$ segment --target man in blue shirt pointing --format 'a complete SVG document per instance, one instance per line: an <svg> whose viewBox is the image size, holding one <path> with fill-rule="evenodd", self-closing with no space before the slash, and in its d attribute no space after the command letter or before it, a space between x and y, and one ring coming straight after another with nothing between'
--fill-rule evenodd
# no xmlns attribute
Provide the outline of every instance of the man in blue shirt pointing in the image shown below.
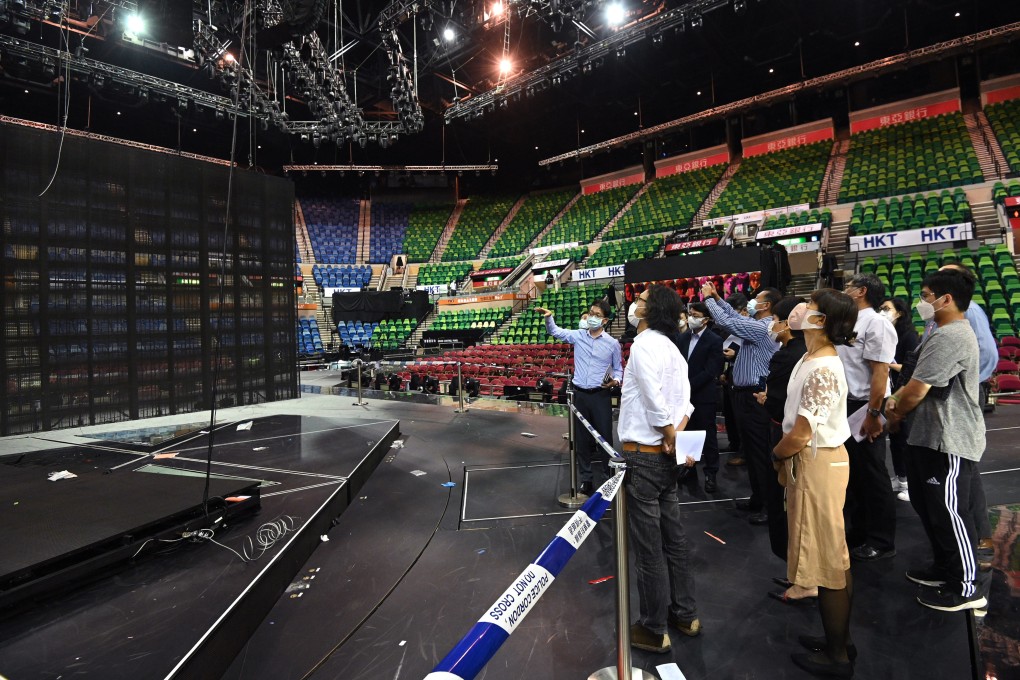
<svg viewBox="0 0 1020 680"><path fill-rule="evenodd" d="M606 332L609 323L610 307L604 299L592 304L588 311L585 329L569 330L557 326L549 309L539 307L535 308L545 316L547 332L558 341L571 343L574 347L574 371L573 376L574 404L578 411L607 442L612 442L613 432L612 411L610 389L619 385L623 375L620 343ZM578 423L575 428L575 449L577 457L581 493L591 495L593 488L592 461L607 458L605 454L596 452L596 442L586 429Z"/></svg>

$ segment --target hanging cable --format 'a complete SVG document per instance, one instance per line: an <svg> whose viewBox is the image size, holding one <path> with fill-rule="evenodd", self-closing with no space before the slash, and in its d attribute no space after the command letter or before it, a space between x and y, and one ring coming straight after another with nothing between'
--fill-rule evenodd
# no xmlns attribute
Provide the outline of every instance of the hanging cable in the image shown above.
<svg viewBox="0 0 1020 680"><path fill-rule="evenodd" d="M217 332L222 334L225 302L225 278L230 218L233 195L233 184L236 162L238 119L237 113L240 94L240 84L235 83L232 95L233 123L223 230L219 267L218 288ZM211 478L211 469L215 432L218 378L222 355L222 344L217 336L212 377L210 415L205 480L202 507L207 520L209 513L209 494ZM246 62L247 50L246 46L247 34L250 22L250 0L245 0L244 15L237 66L241 70ZM231 309L236 308L237 302L235 298Z"/></svg>

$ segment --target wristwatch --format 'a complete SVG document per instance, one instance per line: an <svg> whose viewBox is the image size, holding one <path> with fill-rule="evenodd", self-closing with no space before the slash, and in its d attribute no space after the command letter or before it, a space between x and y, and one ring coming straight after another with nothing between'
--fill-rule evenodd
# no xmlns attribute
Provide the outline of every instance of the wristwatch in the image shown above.
<svg viewBox="0 0 1020 680"><path fill-rule="evenodd" d="M877 418L881 415L881 410L879 409L872 409L870 408L867 410L867 414L872 417Z"/></svg>

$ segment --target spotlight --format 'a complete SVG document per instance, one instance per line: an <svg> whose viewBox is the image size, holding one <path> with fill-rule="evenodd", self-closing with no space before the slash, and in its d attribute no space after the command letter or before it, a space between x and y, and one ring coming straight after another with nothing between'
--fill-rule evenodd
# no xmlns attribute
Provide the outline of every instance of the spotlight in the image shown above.
<svg viewBox="0 0 1020 680"><path fill-rule="evenodd" d="M626 53L626 52L625 48L621 47L617 49L615 54L618 59L625 57Z"/></svg>
<svg viewBox="0 0 1020 680"><path fill-rule="evenodd" d="M133 35L140 35L145 33L145 23L142 17L137 14L129 14L125 22L126 31Z"/></svg>
<svg viewBox="0 0 1020 680"><path fill-rule="evenodd" d="M746 0L733 0L733 7L735 14L742 15L746 12L747 4Z"/></svg>
<svg viewBox="0 0 1020 680"><path fill-rule="evenodd" d="M455 39L456 35L454 31L451 27L447 27L443 33L443 37L447 42L451 42Z"/></svg>
<svg viewBox="0 0 1020 680"><path fill-rule="evenodd" d="M859 41L855 41L854 43L854 47L858 47L860 46L860 42Z"/></svg>
<svg viewBox="0 0 1020 680"><path fill-rule="evenodd" d="M499 67L500 73L505 75L511 71L512 66L512 62L507 58L503 58L500 62Z"/></svg>
<svg viewBox="0 0 1020 680"><path fill-rule="evenodd" d="M498 16L502 15L503 11L503 3L500 1L498 1L493 4L491 11L492 16Z"/></svg>
<svg viewBox="0 0 1020 680"><path fill-rule="evenodd" d="M699 13L697 13L692 15L690 20L691 28L695 29L699 29L703 27L703 16Z"/></svg>
<svg viewBox="0 0 1020 680"><path fill-rule="evenodd" d="M652 36L652 45L661 45L663 42L663 34L659 33Z"/></svg>
<svg viewBox="0 0 1020 680"><path fill-rule="evenodd" d="M616 3L612 3L606 9L606 18L609 25L616 26L624 22L625 15L625 11L622 5Z"/></svg>

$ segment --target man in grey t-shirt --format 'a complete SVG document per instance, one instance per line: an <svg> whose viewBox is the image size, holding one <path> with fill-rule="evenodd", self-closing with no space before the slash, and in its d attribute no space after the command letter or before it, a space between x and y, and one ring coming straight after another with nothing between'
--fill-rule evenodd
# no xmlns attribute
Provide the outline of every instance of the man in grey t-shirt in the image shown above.
<svg viewBox="0 0 1020 680"><path fill-rule="evenodd" d="M919 515L932 548L934 560L931 567L907 570L906 577L924 587L916 598L923 605L944 611L985 608L990 580L988 572L979 571L975 554L977 535L974 514L986 512L986 508L974 508L976 485L980 484L977 467L985 446L985 425L978 401L979 365L977 340L964 314L972 298L975 281L973 276L961 271L949 270L932 273L923 281L918 310L923 320L935 319L937 327L922 343L910 381L887 400L886 413L890 428L895 430L909 413L911 420L907 466L911 503Z"/></svg>

